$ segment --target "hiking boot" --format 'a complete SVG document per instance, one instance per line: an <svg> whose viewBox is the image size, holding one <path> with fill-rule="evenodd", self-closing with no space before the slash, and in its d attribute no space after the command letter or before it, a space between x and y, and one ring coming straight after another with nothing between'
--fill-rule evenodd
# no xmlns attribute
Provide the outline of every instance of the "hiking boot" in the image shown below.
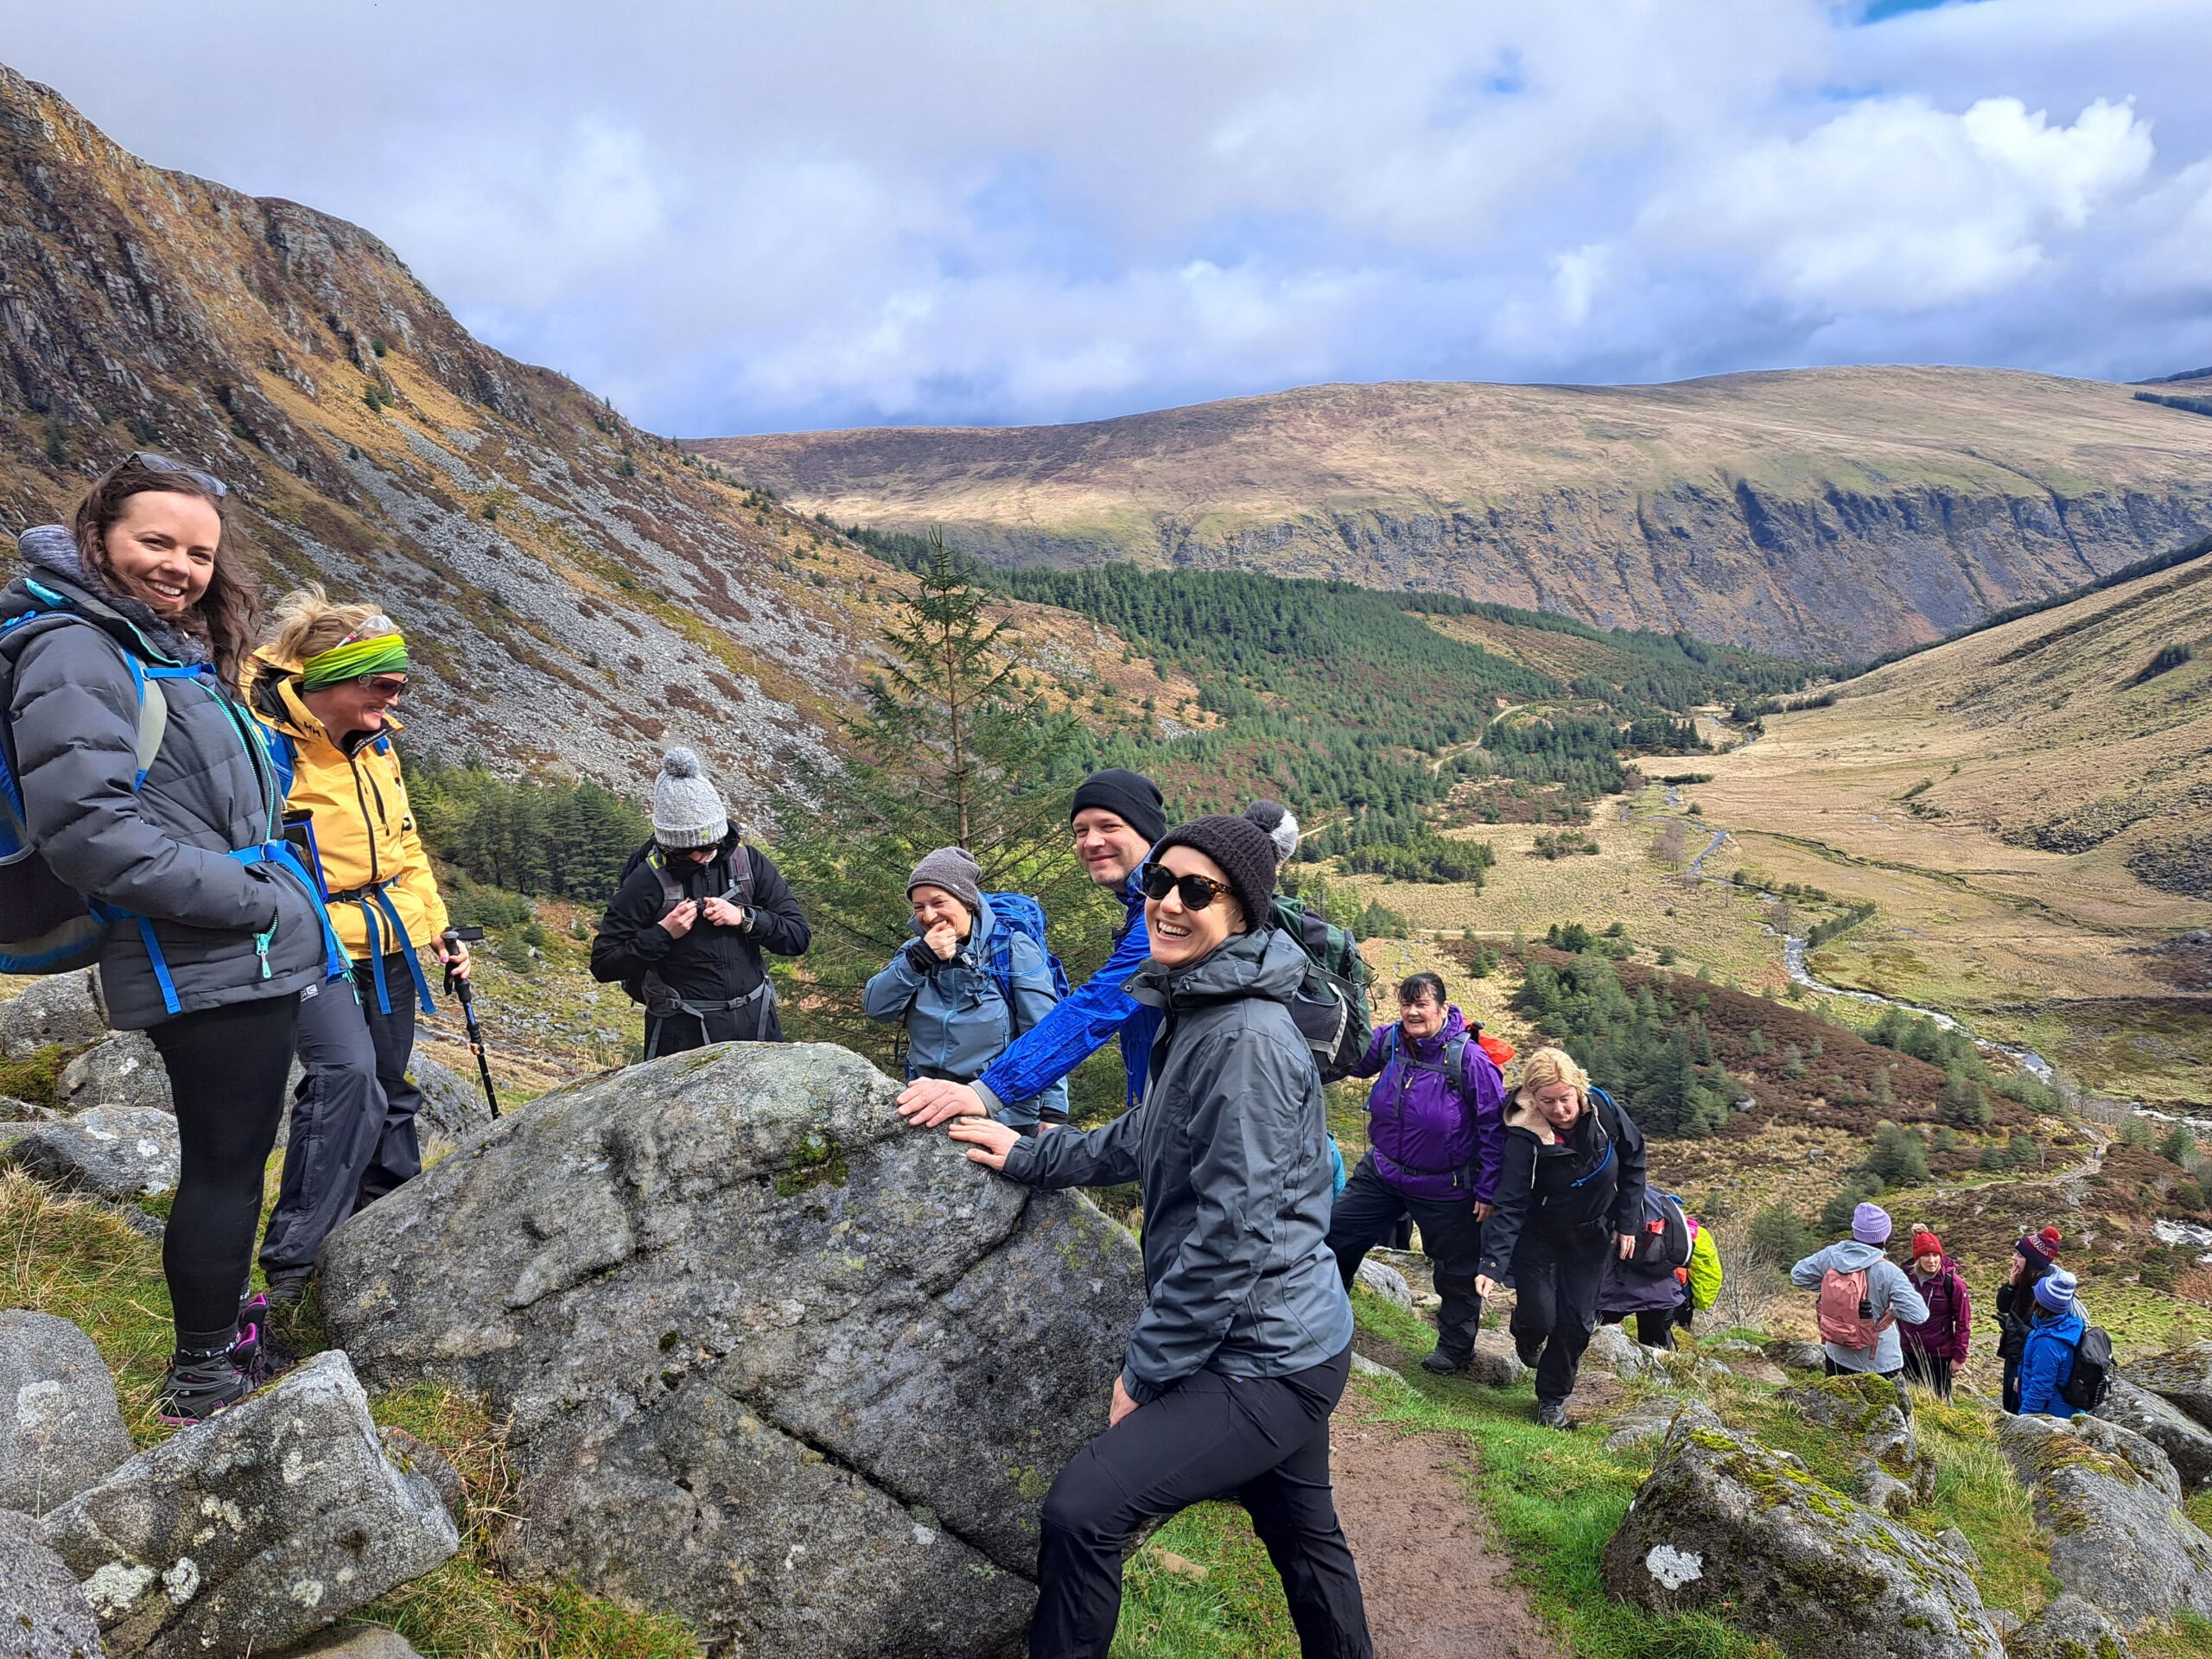
<svg viewBox="0 0 2212 1659"><path fill-rule="evenodd" d="M1424 1370L1440 1376L1453 1375L1464 1370L1471 1356L1465 1354L1454 1356L1440 1346L1421 1359L1420 1364Z"/></svg>
<svg viewBox="0 0 2212 1659"><path fill-rule="evenodd" d="M1561 1431L1567 1431L1572 1427L1567 1420L1565 1402L1538 1400L1535 1409L1535 1421L1542 1427Z"/></svg>
<svg viewBox="0 0 2212 1659"><path fill-rule="evenodd" d="M268 1278L266 1292L249 1300L260 1302L263 1310L296 1306L303 1298L312 1276L311 1269L271 1275ZM253 1317L245 1307L241 1307L242 1320Z"/></svg>
<svg viewBox="0 0 2212 1659"><path fill-rule="evenodd" d="M174 1354L156 1407L161 1421L175 1427L200 1423L248 1396L266 1377L265 1352L258 1325L246 1325L228 1351L204 1355Z"/></svg>

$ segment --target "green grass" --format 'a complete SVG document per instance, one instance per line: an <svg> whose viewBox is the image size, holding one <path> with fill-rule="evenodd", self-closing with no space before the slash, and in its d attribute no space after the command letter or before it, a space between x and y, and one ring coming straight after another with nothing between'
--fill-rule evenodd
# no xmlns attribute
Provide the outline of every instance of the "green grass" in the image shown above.
<svg viewBox="0 0 2212 1659"><path fill-rule="evenodd" d="M1299 1648L1278 1579L1243 1509L1226 1503L1205 1503L1166 1522L1125 1568L1122 1610L1111 1653L1115 1659L1295 1659ZM1164 1552L1205 1570L1206 1577L1199 1581L1164 1564Z"/></svg>
<svg viewBox="0 0 2212 1659"><path fill-rule="evenodd" d="M0 1058L0 1094L43 1107L58 1109L61 1104L59 1092L60 1075L70 1059L83 1050L50 1044L22 1058Z"/></svg>

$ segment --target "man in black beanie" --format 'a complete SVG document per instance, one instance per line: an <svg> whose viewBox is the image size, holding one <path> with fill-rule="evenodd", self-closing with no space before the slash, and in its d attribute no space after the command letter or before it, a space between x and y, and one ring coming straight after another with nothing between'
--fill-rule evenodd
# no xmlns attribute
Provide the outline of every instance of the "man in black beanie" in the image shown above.
<svg viewBox="0 0 2212 1659"><path fill-rule="evenodd" d="M1118 1033L1124 1058L1127 1099L1132 1105L1142 1097L1151 1045L1160 1021L1160 1013L1127 996L1122 987L1150 955L1140 874L1167 824L1163 797L1154 780L1124 768L1092 772L1076 789L1070 812L1075 849L1093 883L1119 892L1126 914L1107 963L1005 1050L973 1084L918 1077L897 1097L900 1116L922 1127L934 1127L962 1116L995 1116L1008 1102L1027 1100L1046 1091Z"/></svg>

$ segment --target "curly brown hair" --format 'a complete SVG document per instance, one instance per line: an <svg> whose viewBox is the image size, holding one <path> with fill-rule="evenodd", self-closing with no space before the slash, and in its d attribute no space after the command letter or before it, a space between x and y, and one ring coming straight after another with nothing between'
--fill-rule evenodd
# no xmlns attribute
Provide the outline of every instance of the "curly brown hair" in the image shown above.
<svg viewBox="0 0 2212 1659"><path fill-rule="evenodd" d="M227 509L227 490L212 475L141 451L112 466L92 483L73 512L71 529L85 568L113 588L115 582L105 544L107 533L119 519L130 496L149 492L174 493L204 500L215 509L222 526L208 586L200 601L172 626L207 643L218 676L227 688L236 690L242 666L253 646L260 597L257 585L241 569Z"/></svg>

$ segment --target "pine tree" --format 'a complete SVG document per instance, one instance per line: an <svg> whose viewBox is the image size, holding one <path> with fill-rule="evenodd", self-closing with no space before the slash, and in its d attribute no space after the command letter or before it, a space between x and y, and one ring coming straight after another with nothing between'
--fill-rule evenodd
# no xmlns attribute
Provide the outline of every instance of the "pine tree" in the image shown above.
<svg viewBox="0 0 2212 1659"><path fill-rule="evenodd" d="M882 1053L893 1035L860 1014L860 988L911 935L906 877L924 853L947 844L966 847L982 867L984 889L1018 889L1040 899L1051 922L1050 944L1077 981L1103 957L1114 912L1111 900L1090 885L1074 858L1067 829L1067 797L1077 769L1082 733L1071 718L1055 715L1019 683L986 588L941 535L931 533L914 588L880 636L890 659L869 687L865 711L846 727L852 753L842 767L806 769L781 816L777 859L814 926L814 944L799 968L806 983L791 1010L794 1028Z"/></svg>

